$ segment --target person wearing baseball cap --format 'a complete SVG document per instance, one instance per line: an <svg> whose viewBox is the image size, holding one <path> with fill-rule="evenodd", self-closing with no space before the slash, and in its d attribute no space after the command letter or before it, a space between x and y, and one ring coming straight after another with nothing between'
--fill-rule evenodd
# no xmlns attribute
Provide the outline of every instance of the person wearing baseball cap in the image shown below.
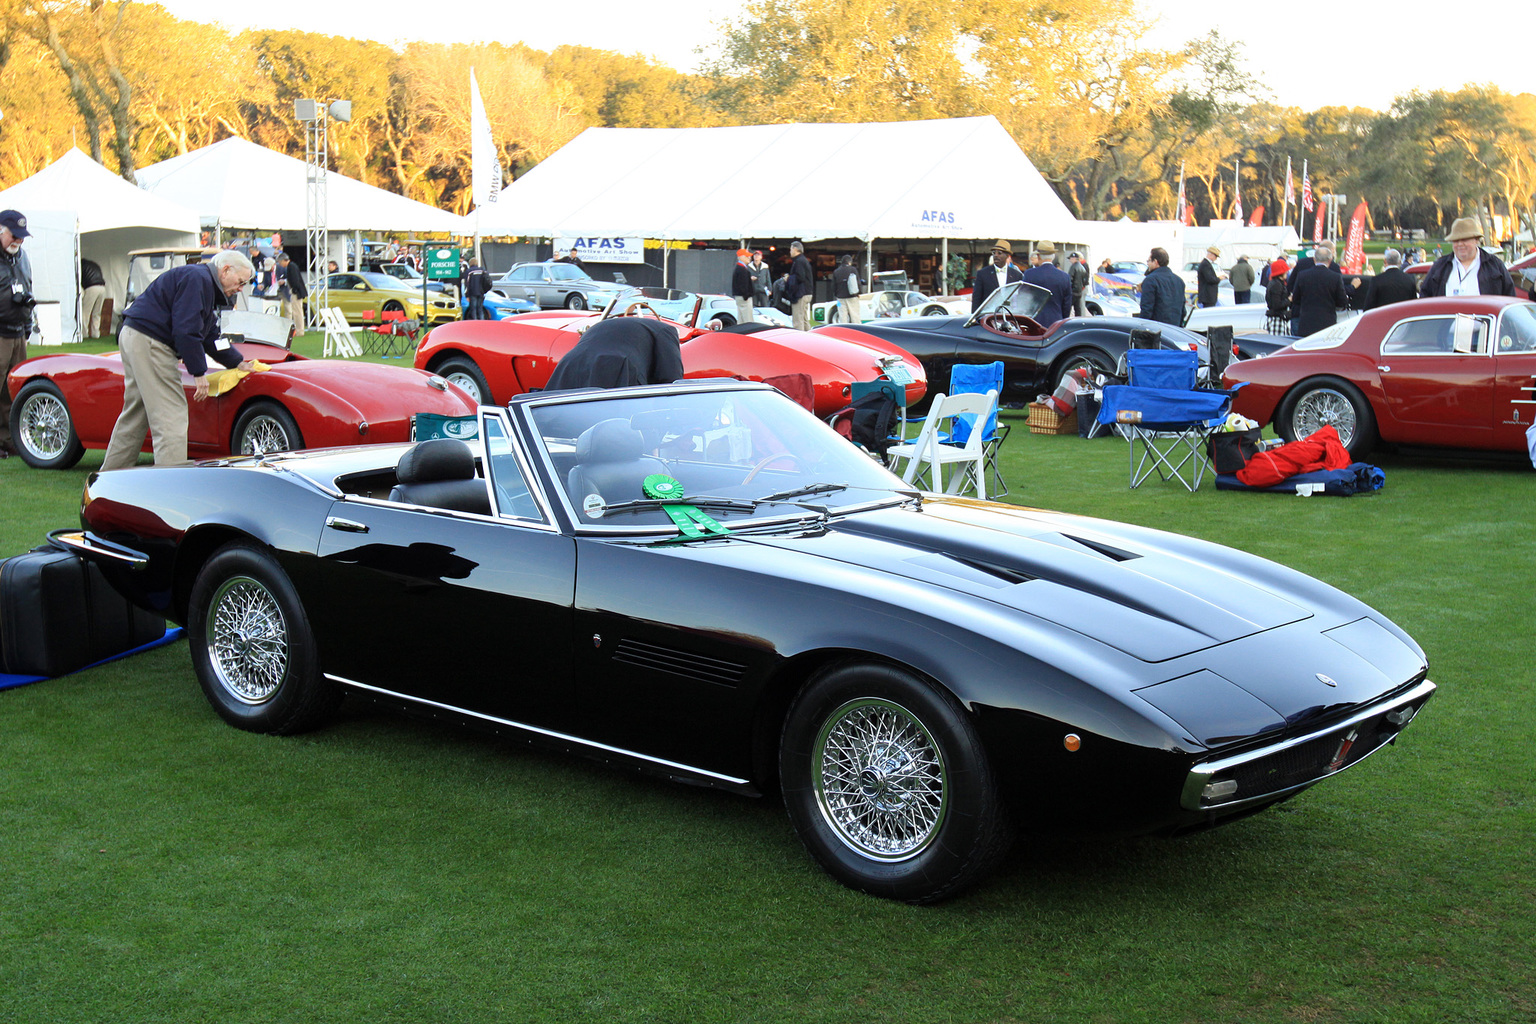
<svg viewBox="0 0 1536 1024"><path fill-rule="evenodd" d="M1446 240L1451 243L1452 251L1436 260L1425 277L1419 293L1420 297L1470 295L1515 295L1513 278L1502 260L1481 248L1483 233L1477 219L1468 217L1454 220Z"/></svg>
<svg viewBox="0 0 1536 1024"><path fill-rule="evenodd" d="M1023 280L1023 273L1011 263L1012 251L1011 245L1008 241L999 239L991 249L992 261L977 272L973 284L971 306L973 312L979 309L998 288L1006 284Z"/></svg>
<svg viewBox="0 0 1536 1024"><path fill-rule="evenodd" d="M5 380L12 368L27 358L26 344L31 329L35 299L33 295L30 264L22 250L22 241L30 236L25 216L15 209L0 210L0 458L6 458L15 453L9 423L11 399Z"/></svg>
<svg viewBox="0 0 1536 1024"><path fill-rule="evenodd" d="M756 290L756 276L749 265L752 255L751 251L745 248L737 250L737 262L733 270L731 293L736 303L738 323L754 323L753 307Z"/></svg>

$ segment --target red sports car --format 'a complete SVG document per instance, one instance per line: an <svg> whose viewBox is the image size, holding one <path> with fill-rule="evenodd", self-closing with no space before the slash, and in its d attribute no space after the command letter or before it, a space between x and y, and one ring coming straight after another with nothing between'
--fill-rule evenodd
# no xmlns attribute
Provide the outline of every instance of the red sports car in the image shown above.
<svg viewBox="0 0 1536 1024"><path fill-rule="evenodd" d="M1275 428L1286 440L1304 437L1323 425L1333 425L1351 454L1362 455L1377 441L1419 446L1526 451L1525 433L1536 418L1536 303L1511 297L1474 296L1450 298L1423 298L1380 308L1297 341L1267 357L1230 364L1224 377L1227 388L1245 384L1234 399L1233 411Z"/></svg>
<svg viewBox="0 0 1536 1024"><path fill-rule="evenodd" d="M193 379L182 370L182 381L189 397L188 452L193 459L248 453L410 440L411 414L421 412L453 416L474 415L473 399L434 375L410 368L339 360L312 360L288 350L291 321L253 313L227 313L223 328L244 357L270 364L270 371L250 374L224 395L192 402ZM87 448L105 449L123 404L123 371L120 355L54 354L32 358L16 366L5 381L13 398L10 421L16 451L30 466L63 470L77 463Z"/></svg>
<svg viewBox="0 0 1536 1024"><path fill-rule="evenodd" d="M672 321L678 330L687 378L733 378L756 381L787 374L806 373L813 379L815 413L825 417L848 405L847 385L888 375L893 381L906 377L909 402L916 403L926 392L926 378L921 364L902 348L872 337L851 340L766 324L740 324L717 330ZM415 365L447 378L486 405L503 404L513 396L544 388L558 362L576 343L586 327L624 307L612 304L604 313L559 310L525 314L500 321L464 321L436 327L417 351ZM634 314L651 315L646 307L629 306Z"/></svg>

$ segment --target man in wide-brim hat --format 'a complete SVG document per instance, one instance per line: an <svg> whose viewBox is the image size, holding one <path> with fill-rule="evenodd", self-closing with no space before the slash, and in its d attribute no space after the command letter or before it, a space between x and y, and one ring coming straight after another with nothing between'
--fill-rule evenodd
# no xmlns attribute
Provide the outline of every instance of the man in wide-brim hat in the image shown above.
<svg viewBox="0 0 1536 1024"><path fill-rule="evenodd" d="M999 239L991 249L991 262L978 271L973 282L972 299L972 311L979 309L991 294L1004 284L1024 279L1022 272L1011 263L1012 251L1011 245L1008 241Z"/></svg>
<svg viewBox="0 0 1536 1024"><path fill-rule="evenodd" d="M1515 295L1513 278L1501 259L1481 248L1482 230L1476 218L1456 218L1446 239L1451 243L1452 251L1436 260L1425 277L1419 293L1420 297L1468 295Z"/></svg>

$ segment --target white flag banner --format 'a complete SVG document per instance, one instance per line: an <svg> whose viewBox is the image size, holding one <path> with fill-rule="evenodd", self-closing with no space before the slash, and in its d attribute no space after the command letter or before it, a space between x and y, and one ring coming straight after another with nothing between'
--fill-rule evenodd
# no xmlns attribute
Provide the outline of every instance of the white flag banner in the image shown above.
<svg viewBox="0 0 1536 1024"><path fill-rule="evenodd" d="M471 133L472 197L477 208L497 202L502 185L502 169L499 162L499 155L474 73L471 67L470 73L471 107Z"/></svg>

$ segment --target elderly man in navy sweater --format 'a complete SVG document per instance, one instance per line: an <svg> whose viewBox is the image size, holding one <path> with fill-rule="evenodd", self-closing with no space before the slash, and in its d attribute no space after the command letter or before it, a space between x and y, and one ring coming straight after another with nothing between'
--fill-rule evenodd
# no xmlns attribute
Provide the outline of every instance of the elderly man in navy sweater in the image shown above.
<svg viewBox="0 0 1536 1024"><path fill-rule="evenodd" d="M155 466L187 464L188 404L177 363L183 363L195 382L194 401L208 398L208 356L227 368L252 369L221 335L219 314L255 275L250 259L236 250L222 250L206 262L176 267L158 277L126 311L118 340L124 369L124 405L111 436L101 469L108 470L134 466L147 432L152 436Z"/></svg>

